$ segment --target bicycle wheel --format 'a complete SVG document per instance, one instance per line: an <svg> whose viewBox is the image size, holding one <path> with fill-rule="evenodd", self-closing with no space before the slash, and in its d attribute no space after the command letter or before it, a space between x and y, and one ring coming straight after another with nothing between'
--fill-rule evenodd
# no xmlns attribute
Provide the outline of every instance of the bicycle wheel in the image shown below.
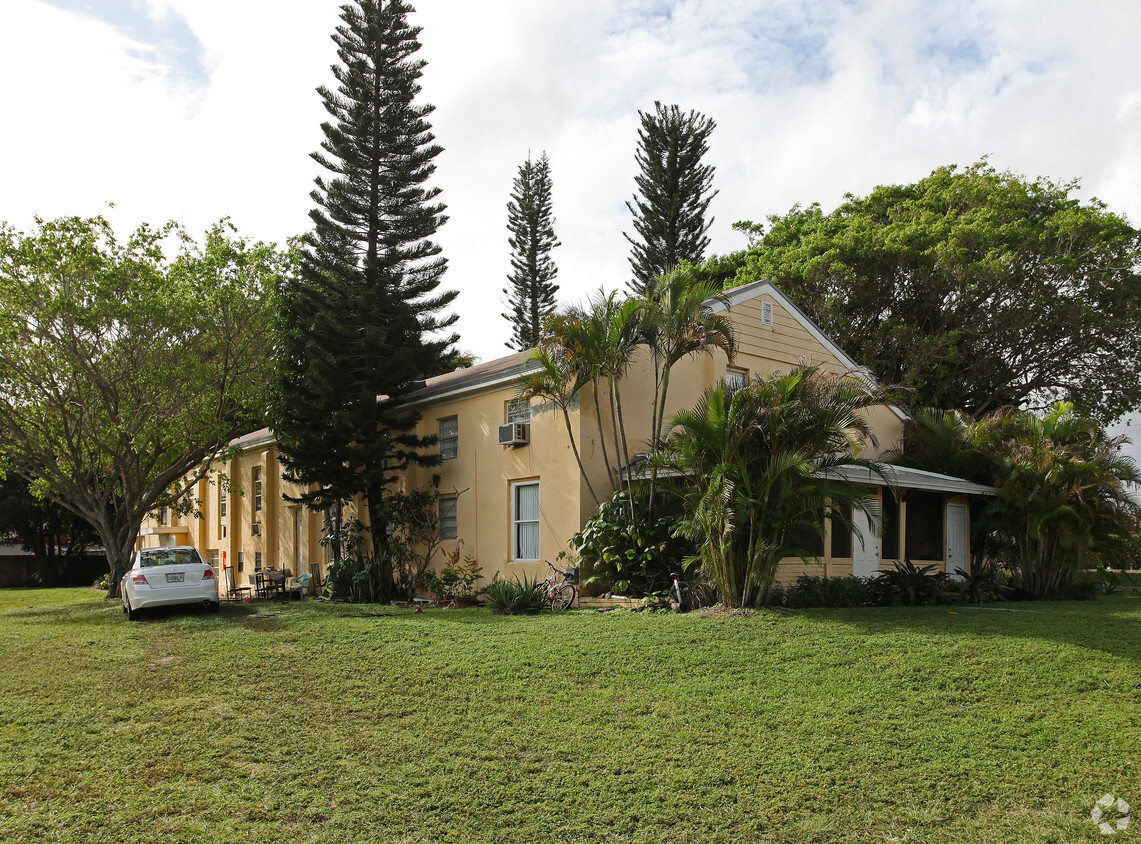
<svg viewBox="0 0 1141 844"><path fill-rule="evenodd" d="M575 599L577 592L574 586L564 583L554 589L551 595L550 604L552 610L564 610L571 606Z"/></svg>
<svg viewBox="0 0 1141 844"><path fill-rule="evenodd" d="M670 602L671 608L676 612L683 612L691 608L691 600L689 584L683 581L676 580L671 584L670 595Z"/></svg>

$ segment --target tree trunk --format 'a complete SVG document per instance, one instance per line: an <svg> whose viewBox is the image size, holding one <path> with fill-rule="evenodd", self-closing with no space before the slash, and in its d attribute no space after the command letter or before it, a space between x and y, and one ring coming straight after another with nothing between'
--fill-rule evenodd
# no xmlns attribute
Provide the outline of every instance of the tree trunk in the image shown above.
<svg viewBox="0 0 1141 844"><path fill-rule="evenodd" d="M599 395L597 383L597 377L592 381L593 389L594 407L603 457L607 472L607 477L613 491L618 485L611 465L605 435L602 419L602 408L599 401ZM617 451L617 442L615 445Z"/></svg>
<svg viewBox="0 0 1141 844"><path fill-rule="evenodd" d="M575 439L569 417L569 412L563 407L564 420L574 455L582 476L586 484L596 506L601 504L587 474Z"/></svg>

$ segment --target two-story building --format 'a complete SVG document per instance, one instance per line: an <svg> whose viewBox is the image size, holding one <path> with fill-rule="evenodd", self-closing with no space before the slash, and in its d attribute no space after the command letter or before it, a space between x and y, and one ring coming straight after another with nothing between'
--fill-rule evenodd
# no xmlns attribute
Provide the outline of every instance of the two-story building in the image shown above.
<svg viewBox="0 0 1141 844"><path fill-rule="evenodd" d="M464 553L476 556L486 577L543 573L597 507L574 455L567 429L568 420L592 487L601 499L611 492L592 395L585 389L566 419L560 410L517 400L519 379L530 365L527 353L518 353L431 379L406 399L423 414L417 433L438 436L441 466L407 471L408 488L427 487L431 475L440 475L438 507L444 552L462 540ZM262 430L236 441L243 453L199 485L200 517L146 525L140 543L191 543L219 568L221 586L244 585L253 573L268 565L323 577L329 549L319 543L324 529L322 516L282 500L282 492L292 492L282 479L271 432ZM850 477L880 499L885 528L858 520L859 537L827 526L816 561L787 560L779 577L788 581L799 574L868 575L904 557L948 571L970 568L968 496L990 494L992 489L949 476L895 468L895 495L881 478L863 472ZM771 375L809 361L841 373L864 371L770 282L757 282L728 292L728 305L713 303L714 310L724 310L736 330L737 352L731 363L721 351L683 359L672 371L667 414L694 405L707 388L720 381L742 383L755 374ZM649 440L654 379L647 358L636 359L621 385L629 444L641 451ZM867 416L878 441L865 454L874 458L900 445L905 417L901 409L885 405L872 408ZM613 442L606 444L611 464L617 463ZM610 406L603 386L600 403L605 414ZM229 490L217 481L221 475L229 479Z"/></svg>

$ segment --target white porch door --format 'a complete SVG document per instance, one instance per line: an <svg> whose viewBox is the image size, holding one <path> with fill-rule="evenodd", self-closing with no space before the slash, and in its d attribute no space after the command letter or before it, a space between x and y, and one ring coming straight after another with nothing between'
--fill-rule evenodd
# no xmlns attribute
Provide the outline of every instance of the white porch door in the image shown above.
<svg viewBox="0 0 1141 844"><path fill-rule="evenodd" d="M968 510L965 504L947 504L946 572L953 578L962 579L955 572L956 567L969 572L969 563L967 559L968 535Z"/></svg>
<svg viewBox="0 0 1141 844"><path fill-rule="evenodd" d="M852 551L853 559L852 575L862 577L873 577L881 567L881 559L880 518L871 516L853 507L852 517L854 530Z"/></svg>

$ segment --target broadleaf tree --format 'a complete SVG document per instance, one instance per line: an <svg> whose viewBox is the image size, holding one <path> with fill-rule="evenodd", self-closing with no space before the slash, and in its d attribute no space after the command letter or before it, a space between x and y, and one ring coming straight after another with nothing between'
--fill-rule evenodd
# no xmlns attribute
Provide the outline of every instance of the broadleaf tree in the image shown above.
<svg viewBox="0 0 1141 844"><path fill-rule="evenodd" d="M665 106L656 101L654 113L639 111L641 123L636 161L640 171L635 179L638 191L626 205L633 215L634 235L624 233L632 248L629 260L634 274L628 290L637 297L651 291L656 278L672 271L682 262L700 263L709 244L706 233L714 220L706 218L709 205L718 192L711 190L715 168L703 160L708 151L709 138L716 125L714 121L696 111L685 113L676 105Z"/></svg>
<svg viewBox="0 0 1141 844"><path fill-rule="evenodd" d="M536 347L539 343L544 319L553 313L556 305L555 296L559 288L554 282L557 275L557 266L549 253L560 244L555 235L552 202L552 186L549 161L545 151L536 162L529 157L519 168L507 208L508 214L509 245L512 251L509 284L503 291L507 298L508 313L502 314L512 326L511 338L506 345L520 352Z"/></svg>
<svg viewBox="0 0 1141 844"><path fill-rule="evenodd" d="M275 375L276 287L291 268L291 253L240 239L225 221L210 228L201 247L175 225L138 228L125 243L118 241L106 219L70 217L48 222L37 219L37 229L27 234L0 225L0 463L32 484L37 494L90 523L104 547L110 571L126 567L143 519L155 508L183 504L235 436L264 425L267 387ZM169 261L162 250L170 238L182 243L177 257Z"/></svg>
<svg viewBox="0 0 1141 844"><path fill-rule="evenodd" d="M909 404L963 410L976 417L1004 405L1045 407L1057 400L1071 400L1080 411L1107 421L1141 405L1141 331L1141 233L1095 198L1082 204L1074 195L1079 183L1026 178L980 161L966 168L942 167L914 184L878 187L866 197L851 196L831 214L814 205L769 218L768 226L744 225L753 245L741 253L707 262L703 273L719 277L727 288L766 277L778 285L851 355L886 381L910 389Z"/></svg>
<svg viewBox="0 0 1141 844"><path fill-rule="evenodd" d="M417 102L424 61L418 57L420 28L409 24L410 5L400 0L360 0L345 4L334 36L339 63L332 65L337 90L318 89L331 120L321 125L325 138L313 158L326 170L313 191L312 229L305 237L301 277L283 290L283 368L273 415L286 477L308 490L298 500L318 510L338 510L343 501L357 497L367 515L373 548L382 552L388 539L385 489L409 463L430 464L437 458L425 451L435 440L415 434L419 414L401 403L421 379L451 369L460 359L451 349L456 337L447 331L456 316L443 313L457 293L438 289L448 264L433 236L446 219L438 188L429 185L441 147L435 143L428 118L434 106Z"/></svg>
<svg viewBox="0 0 1141 844"><path fill-rule="evenodd" d="M0 483L0 534L9 539L15 538L26 552L35 558L37 582L43 586L57 586L71 581L69 569L86 556L88 547L98 543L98 535L88 522L54 502L36 496L27 480L14 473L8 473Z"/></svg>

